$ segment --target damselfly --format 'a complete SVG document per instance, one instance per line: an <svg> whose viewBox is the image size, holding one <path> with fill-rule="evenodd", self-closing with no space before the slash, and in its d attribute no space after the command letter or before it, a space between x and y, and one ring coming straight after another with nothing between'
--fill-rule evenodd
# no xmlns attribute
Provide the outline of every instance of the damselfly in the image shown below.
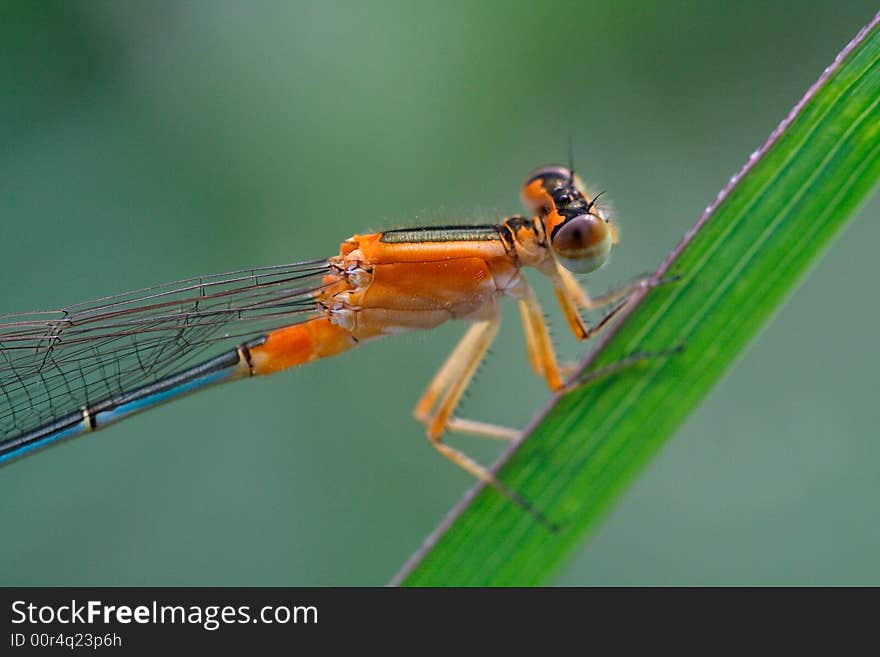
<svg viewBox="0 0 880 657"><path fill-rule="evenodd" d="M6 463L61 441L96 430L154 406L218 383L266 374L344 352L366 341L386 335L431 328L453 319L466 319L472 324L415 405L415 417L426 425L429 441L443 455L479 479L495 486L524 507L526 503L499 483L487 469L441 439L447 430L503 439L516 439L518 430L453 416L456 406L498 331L500 297L511 296L520 306L530 364L554 392L564 386L564 371L557 361L542 311L521 270L531 266L550 278L567 323L577 338L588 339L618 312L637 283L591 299L573 276L602 267L617 240L617 229L571 169L553 165L534 171L523 186L522 197L530 216L512 216L496 225L421 227L354 236L342 242L339 254L329 258L190 279L50 311L0 316L0 463ZM588 328L578 309L612 307L596 325ZM217 356L215 349L225 343L231 346Z"/></svg>

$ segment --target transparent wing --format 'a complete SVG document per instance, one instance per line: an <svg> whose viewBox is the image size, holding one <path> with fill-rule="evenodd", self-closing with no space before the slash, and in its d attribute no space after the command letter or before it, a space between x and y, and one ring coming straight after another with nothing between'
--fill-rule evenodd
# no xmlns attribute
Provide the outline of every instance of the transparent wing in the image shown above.
<svg viewBox="0 0 880 657"><path fill-rule="evenodd" d="M326 260L316 260L188 279L49 311L0 315L0 439L7 439L29 431L90 404L155 381L269 331L310 319L319 312L314 299L319 290L336 281Z"/></svg>

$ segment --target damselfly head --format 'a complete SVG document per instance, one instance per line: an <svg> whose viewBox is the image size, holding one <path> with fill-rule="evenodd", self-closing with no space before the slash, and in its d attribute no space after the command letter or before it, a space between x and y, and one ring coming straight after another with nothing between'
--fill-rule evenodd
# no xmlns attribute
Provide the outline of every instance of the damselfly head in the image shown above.
<svg viewBox="0 0 880 657"><path fill-rule="evenodd" d="M547 215L553 208L553 200L547 196L552 190L566 188L575 190L582 189L582 180L568 168L560 165L549 165L534 170L528 177L523 187L522 194L522 199L525 206L529 211L538 215Z"/></svg>
<svg viewBox="0 0 880 657"><path fill-rule="evenodd" d="M550 247L557 261L570 271L577 273L586 273L596 270L604 264L617 240L615 228L610 224L605 213L595 205L601 193L589 198L579 177L567 167L555 165L538 168L528 177L523 189L523 199L527 208L534 212L543 223Z"/></svg>

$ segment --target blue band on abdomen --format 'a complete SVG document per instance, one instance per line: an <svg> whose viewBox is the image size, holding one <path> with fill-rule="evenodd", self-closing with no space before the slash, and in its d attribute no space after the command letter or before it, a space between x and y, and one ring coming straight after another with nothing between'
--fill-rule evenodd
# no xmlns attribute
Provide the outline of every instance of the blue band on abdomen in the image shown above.
<svg viewBox="0 0 880 657"><path fill-rule="evenodd" d="M93 416L94 428L97 429L121 420L133 414L147 409L204 387L212 385L233 377L236 371L233 369L218 372L178 385L174 387L147 395L119 405L110 410L96 412Z"/></svg>
<svg viewBox="0 0 880 657"><path fill-rule="evenodd" d="M0 443L0 465L7 463L38 450L116 422L136 413L208 386L248 375L251 370L241 367L241 352L237 349L211 359L205 362L142 387L110 397L89 405L82 410L54 420L32 431L9 439Z"/></svg>

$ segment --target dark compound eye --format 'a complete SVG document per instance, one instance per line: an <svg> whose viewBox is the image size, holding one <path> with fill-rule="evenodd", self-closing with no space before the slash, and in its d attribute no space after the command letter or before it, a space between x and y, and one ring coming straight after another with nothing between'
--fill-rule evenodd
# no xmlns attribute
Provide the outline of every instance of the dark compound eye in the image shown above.
<svg viewBox="0 0 880 657"><path fill-rule="evenodd" d="M592 271L603 265L611 250L612 244L612 235L610 230L603 219L591 214L584 214L572 218L559 225L552 234L551 242L553 250L560 262L569 270L578 273L584 273Z"/></svg>
<svg viewBox="0 0 880 657"><path fill-rule="evenodd" d="M582 214L574 217L557 226L552 235L553 248L557 253L573 256L601 241L604 228L601 219L595 216Z"/></svg>

